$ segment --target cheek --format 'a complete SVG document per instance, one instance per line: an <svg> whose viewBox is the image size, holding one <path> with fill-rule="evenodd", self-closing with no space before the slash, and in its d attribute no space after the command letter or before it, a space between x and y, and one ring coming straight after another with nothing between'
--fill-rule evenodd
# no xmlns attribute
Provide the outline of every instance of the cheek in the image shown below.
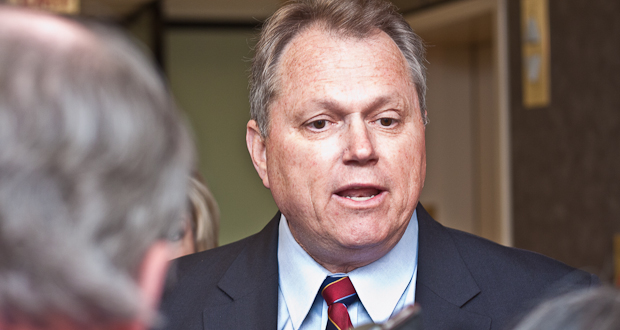
<svg viewBox="0 0 620 330"><path fill-rule="evenodd" d="M307 149L301 148L299 144L286 144L282 144L271 149L271 153L268 158L268 174L270 179L272 195L279 206L285 208L294 208L303 209L302 205L306 204L309 197L312 183L312 179L318 176L316 160Z"/></svg>
<svg viewBox="0 0 620 330"><path fill-rule="evenodd" d="M395 172L400 174L402 178L393 178L400 183L411 197L416 197L414 195L418 195L423 186L426 172L426 157L425 153L424 136L410 139L405 148L400 151L402 152L396 153L400 158L394 162L400 167Z"/></svg>
<svg viewBox="0 0 620 330"><path fill-rule="evenodd" d="M279 148L278 155L279 156L276 160L279 171L287 175L287 180L299 181L300 178L307 178L312 182L327 175L330 170L339 160L337 148L337 143L329 143L328 141L316 142L316 141L309 143L305 140L304 142L294 143Z"/></svg>
<svg viewBox="0 0 620 330"><path fill-rule="evenodd" d="M276 176L279 183L284 185L294 183L302 180L304 174L316 166L314 159L309 155L307 151L295 145L284 145L274 149L272 155L274 156L269 161L269 170Z"/></svg>

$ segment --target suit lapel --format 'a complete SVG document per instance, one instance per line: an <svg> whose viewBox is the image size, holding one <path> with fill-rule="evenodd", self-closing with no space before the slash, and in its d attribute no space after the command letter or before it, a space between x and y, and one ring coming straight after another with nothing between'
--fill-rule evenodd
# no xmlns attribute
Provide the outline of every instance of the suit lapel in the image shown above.
<svg viewBox="0 0 620 330"><path fill-rule="evenodd" d="M419 235L418 272L416 286L416 301L422 307L425 329L490 329L491 319L487 316L468 311L465 305L479 294L480 290L460 256L452 238L445 228L431 218L420 204L417 208ZM275 329L277 325L278 295L278 276L277 253L278 229L280 215L279 211L268 225L252 239L235 259L218 284L219 288L232 299L230 303L210 306L202 312L205 320L204 329Z"/></svg>
<svg viewBox="0 0 620 330"><path fill-rule="evenodd" d="M218 287L231 298L231 303L214 306L210 306L203 311L203 316L205 321L204 329L275 329L277 325L278 297L278 272L277 255L278 227L280 216L279 211L265 228L253 237L232 263L219 282Z"/></svg>
<svg viewBox="0 0 620 330"><path fill-rule="evenodd" d="M462 259L449 232L442 226L431 218L420 203L417 208L417 214L419 226L418 272L416 284L416 302L421 305L425 329L490 329L491 319L487 316L469 311L464 306L479 294L480 290Z"/></svg>

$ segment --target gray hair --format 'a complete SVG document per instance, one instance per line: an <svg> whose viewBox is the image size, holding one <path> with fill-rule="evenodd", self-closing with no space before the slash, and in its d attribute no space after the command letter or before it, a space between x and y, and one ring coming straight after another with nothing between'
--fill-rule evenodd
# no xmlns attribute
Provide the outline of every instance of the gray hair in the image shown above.
<svg viewBox="0 0 620 330"><path fill-rule="evenodd" d="M188 179L194 159L194 152L187 126L178 113L168 90L151 64L134 46L118 33L102 27L84 28L76 23L15 9L0 8L6 17L17 14L34 16L32 22L44 19L63 22L90 37L68 47L16 28L0 18L0 312L41 320L51 312L61 313L81 322L104 322L142 318L142 303L136 279L140 264L149 248L158 240L167 238L182 229Z"/></svg>
<svg viewBox="0 0 620 330"><path fill-rule="evenodd" d="M620 329L620 292L612 288L603 287L599 288L582 290L565 294L551 300L545 302L540 305L517 325L513 330L586 330L590 329L605 330L611 330Z"/></svg>
<svg viewBox="0 0 620 330"><path fill-rule="evenodd" d="M385 32L397 45L408 63L412 79L416 87L421 114L424 124L428 123L425 100L426 88L425 66L425 47L420 37L416 35L393 4L384 0L298 0L289 2L276 11L265 23L256 46L250 75L250 96L251 118L257 122L261 134L265 137L269 134L269 106L278 94L278 79L277 72L279 60L287 44L295 37L312 26L318 26L343 36L363 38L380 31Z"/></svg>

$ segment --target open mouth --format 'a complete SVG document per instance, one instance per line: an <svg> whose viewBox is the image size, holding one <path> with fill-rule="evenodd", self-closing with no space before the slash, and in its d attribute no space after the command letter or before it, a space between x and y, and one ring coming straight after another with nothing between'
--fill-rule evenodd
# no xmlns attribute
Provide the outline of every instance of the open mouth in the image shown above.
<svg viewBox="0 0 620 330"><path fill-rule="evenodd" d="M339 196L356 201L365 201L371 199L376 196L380 194L382 190L376 188L366 187L360 187L358 188L352 187L350 188L346 188L335 193Z"/></svg>

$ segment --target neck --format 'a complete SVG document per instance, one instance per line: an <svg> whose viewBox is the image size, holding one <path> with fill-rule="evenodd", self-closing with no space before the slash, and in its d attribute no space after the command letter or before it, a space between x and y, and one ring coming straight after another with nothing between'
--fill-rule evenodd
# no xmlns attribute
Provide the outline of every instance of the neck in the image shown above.
<svg viewBox="0 0 620 330"><path fill-rule="evenodd" d="M323 251L319 249L312 249L312 247L307 247L293 236L299 245L319 264L331 273L348 273L358 268L371 264L385 255L397 244L402 235L390 244L367 247L355 249L340 248L327 251Z"/></svg>

